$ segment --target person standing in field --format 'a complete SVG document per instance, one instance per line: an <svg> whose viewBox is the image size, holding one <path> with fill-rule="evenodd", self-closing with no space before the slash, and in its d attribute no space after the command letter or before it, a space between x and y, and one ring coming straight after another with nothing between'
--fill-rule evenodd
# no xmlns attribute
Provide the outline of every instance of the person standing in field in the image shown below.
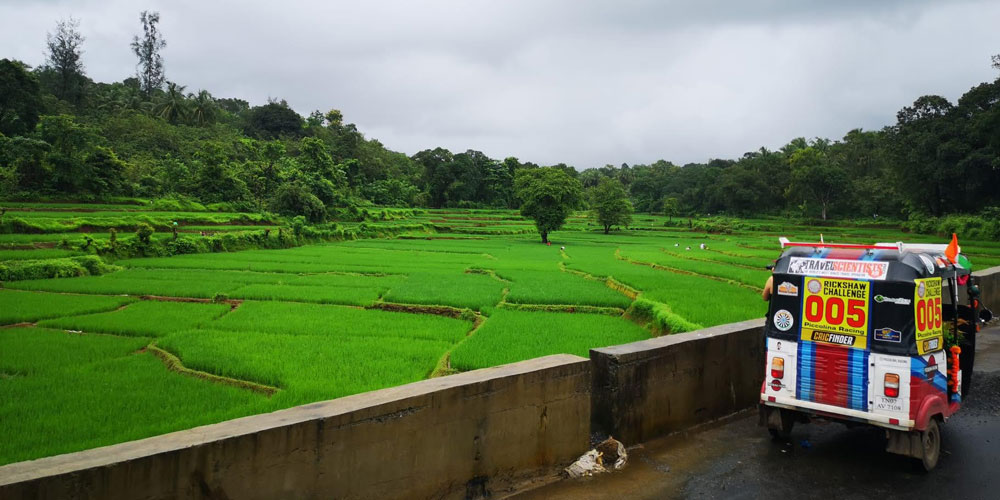
<svg viewBox="0 0 1000 500"><path fill-rule="evenodd" d="M764 301L768 301L773 293L773 276L769 276L766 282L762 291L761 296Z"/></svg>

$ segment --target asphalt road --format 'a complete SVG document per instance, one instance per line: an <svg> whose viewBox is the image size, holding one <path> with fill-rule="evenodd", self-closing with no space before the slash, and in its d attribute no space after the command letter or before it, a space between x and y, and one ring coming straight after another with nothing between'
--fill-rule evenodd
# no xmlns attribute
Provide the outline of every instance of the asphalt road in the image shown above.
<svg viewBox="0 0 1000 500"><path fill-rule="evenodd" d="M630 450L630 460L626 470L596 477L562 481L519 495L518 499L593 499L620 498L632 500L672 498L828 498L847 499L940 498L991 499L1000 498L1000 326L981 331L977 341L976 372L972 389L961 410L942 427L942 456L936 469L928 474L919 472L911 459L884 452L884 432L872 427L847 428L837 423L816 423L796 426L789 441L772 441L765 428L757 427L757 411L749 411L712 425L652 442Z"/></svg>

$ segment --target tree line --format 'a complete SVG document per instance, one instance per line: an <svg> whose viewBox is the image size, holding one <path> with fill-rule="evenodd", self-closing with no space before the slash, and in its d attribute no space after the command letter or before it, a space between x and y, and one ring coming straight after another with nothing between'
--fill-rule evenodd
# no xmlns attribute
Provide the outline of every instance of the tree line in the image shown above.
<svg viewBox="0 0 1000 500"><path fill-rule="evenodd" d="M761 148L737 158L679 165L663 160L647 164L608 166L580 171L564 163L545 167L511 157L500 160L474 150L456 153L439 147L408 155L386 149L378 140L367 138L336 109L301 116L280 98L255 106L236 97L215 97L205 89L192 90L167 78L159 13L144 11L130 47L137 58L136 75L114 83L95 82L86 76L83 39L76 19L60 20L47 38L45 63L34 68L20 61L0 59L0 196L11 198L106 199L110 197L187 197L208 203L225 203L235 209L301 215L316 222L349 215L363 205L475 208L520 208L532 211L528 185L537 181L558 192L554 179L572 186L560 194L572 208L591 208L605 229L628 223L631 211L668 214L789 215L823 219L878 216L905 219L915 214L977 213L1000 202L1000 78L974 86L954 103L940 96L921 96L897 114L896 123L877 131L851 130L840 140L795 138L777 150ZM554 177L535 170L559 172Z"/></svg>

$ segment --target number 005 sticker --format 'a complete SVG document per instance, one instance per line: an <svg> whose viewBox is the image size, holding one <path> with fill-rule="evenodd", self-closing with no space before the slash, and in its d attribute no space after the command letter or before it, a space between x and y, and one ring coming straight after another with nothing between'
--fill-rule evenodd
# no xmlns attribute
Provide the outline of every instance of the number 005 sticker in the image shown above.
<svg viewBox="0 0 1000 500"><path fill-rule="evenodd" d="M870 282L847 279L819 278L806 277L802 316L802 339L857 348L865 348L867 343L868 319L868 310L870 287Z"/></svg>
<svg viewBox="0 0 1000 500"><path fill-rule="evenodd" d="M914 280L916 286L914 299L915 333L918 352L922 355L941 348L943 336L942 305L942 283L940 277Z"/></svg>

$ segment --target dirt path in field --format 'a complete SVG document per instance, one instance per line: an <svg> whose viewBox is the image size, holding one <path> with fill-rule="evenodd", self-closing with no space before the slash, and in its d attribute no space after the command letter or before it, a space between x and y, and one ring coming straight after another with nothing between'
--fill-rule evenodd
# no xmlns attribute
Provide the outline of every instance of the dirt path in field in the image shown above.
<svg viewBox="0 0 1000 500"><path fill-rule="evenodd" d="M399 312L417 314L429 314L443 316L456 319L460 318L465 310L450 306L434 305L407 304L387 302L376 302L364 308L366 309L375 309L393 312Z"/></svg>
<svg viewBox="0 0 1000 500"><path fill-rule="evenodd" d="M211 299L204 298L182 297L163 296L153 295L142 295L137 297L139 300L169 302L176 302L218 304L224 303L230 305L230 311L235 310L242 304L243 300L241 299L229 299L218 301Z"/></svg>
<svg viewBox="0 0 1000 500"><path fill-rule="evenodd" d="M464 273L469 274L477 274L486 275L491 277L503 283L510 283L511 281L500 276L492 269L469 268L464 271Z"/></svg>
<svg viewBox="0 0 1000 500"><path fill-rule="evenodd" d="M151 344L138 352L148 352L154 355L164 363L168 370L185 375L216 383L224 384L259 393L269 397L280 390L279 388L258 383L227 377L220 376L205 372L191 369L184 366L181 360L176 356L152 344Z"/></svg>
<svg viewBox="0 0 1000 500"><path fill-rule="evenodd" d="M434 378L459 373L459 370L452 368L450 364L450 357L452 352L460 345L475 334L488 319L488 318L476 312L476 318L472 327L460 341L451 346L441 357L432 371L426 378Z"/></svg>
<svg viewBox="0 0 1000 500"><path fill-rule="evenodd" d="M5 329L25 327L35 327L37 323L33 322L21 322L17 323L3 325L0 325L0 329Z"/></svg>

